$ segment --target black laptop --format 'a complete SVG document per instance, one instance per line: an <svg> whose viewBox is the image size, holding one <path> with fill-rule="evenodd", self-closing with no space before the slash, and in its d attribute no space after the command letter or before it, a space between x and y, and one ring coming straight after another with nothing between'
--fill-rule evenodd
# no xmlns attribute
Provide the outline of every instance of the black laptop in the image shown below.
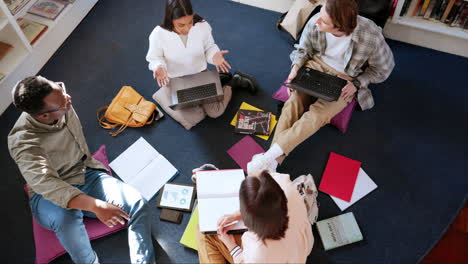
<svg viewBox="0 0 468 264"><path fill-rule="evenodd" d="M347 81L338 77L330 75L304 66L299 69L296 77L289 83L285 85L306 94L329 101L336 101L339 99L342 90L347 83Z"/></svg>

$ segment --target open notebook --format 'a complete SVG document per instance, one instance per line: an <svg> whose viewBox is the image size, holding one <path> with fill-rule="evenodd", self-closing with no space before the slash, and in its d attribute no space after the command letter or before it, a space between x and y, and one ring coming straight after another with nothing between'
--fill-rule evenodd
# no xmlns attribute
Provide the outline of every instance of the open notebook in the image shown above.
<svg viewBox="0 0 468 264"><path fill-rule="evenodd" d="M223 215L232 213L239 210L239 190L241 182L243 181L245 177L242 169L235 169L231 170L223 170L201 171L197 172L197 188L200 232L211 234L216 233L217 227L217 222ZM243 231L247 229L241 220L229 231L236 232Z"/></svg>
<svg viewBox="0 0 468 264"><path fill-rule="evenodd" d="M110 164L110 166L124 182L132 186L139 191L146 200L150 200L159 190L165 183L169 181L179 173L177 169L162 155L147 142L144 138L141 137L114 160Z"/></svg>

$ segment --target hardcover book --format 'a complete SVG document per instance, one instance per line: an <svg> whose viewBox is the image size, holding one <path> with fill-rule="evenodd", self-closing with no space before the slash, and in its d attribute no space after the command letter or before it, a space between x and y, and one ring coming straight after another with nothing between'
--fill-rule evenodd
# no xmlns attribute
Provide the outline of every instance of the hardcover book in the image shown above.
<svg viewBox="0 0 468 264"><path fill-rule="evenodd" d="M17 21L19 25L26 37L32 45L41 37L43 33L47 30L48 26L22 18L18 18Z"/></svg>
<svg viewBox="0 0 468 264"><path fill-rule="evenodd" d="M264 135L268 136L270 132L270 124L271 114L270 112L266 112L251 110L239 109L237 116L237 122L235 128L235 132L240 133L247 134L251 134Z"/></svg>
<svg viewBox="0 0 468 264"><path fill-rule="evenodd" d="M13 47L13 46L7 43L0 41L0 60L2 60L9 52Z"/></svg>
<svg viewBox="0 0 468 264"><path fill-rule="evenodd" d="M11 13L13 15L17 14L30 0L4 0L4 1Z"/></svg>
<svg viewBox="0 0 468 264"><path fill-rule="evenodd" d="M68 3L63 1L57 0L38 0L28 11L28 13L43 17L48 19L55 20L68 4Z"/></svg>
<svg viewBox="0 0 468 264"><path fill-rule="evenodd" d="M317 228L322 242L325 250L329 250L335 248L349 244L363 240L363 237L355 218L353 213L349 212L338 216L323 220L317 222Z"/></svg>

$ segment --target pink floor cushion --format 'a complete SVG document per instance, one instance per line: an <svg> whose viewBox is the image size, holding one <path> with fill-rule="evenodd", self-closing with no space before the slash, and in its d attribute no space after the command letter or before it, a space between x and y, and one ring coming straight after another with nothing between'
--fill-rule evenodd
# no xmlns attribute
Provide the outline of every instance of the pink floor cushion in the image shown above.
<svg viewBox="0 0 468 264"><path fill-rule="evenodd" d="M289 96L287 92L288 87L287 87L283 85L273 94L272 98L280 101L285 102L289 99Z"/></svg>
<svg viewBox="0 0 468 264"><path fill-rule="evenodd" d="M353 99L351 103L350 103L339 113L334 117L331 119L330 124L336 127L343 133L345 133L347 129L350 120L353 112L357 103L355 99ZM285 102L289 99L289 96L287 92L288 87L287 87L283 85L273 94L272 98L280 101Z"/></svg>
<svg viewBox="0 0 468 264"><path fill-rule="evenodd" d="M61 245L54 232L46 229L39 225L33 217L32 217L34 238L36 251L36 263L39 264L48 263L60 256L66 253L65 249ZM98 219L85 217L84 222L90 240L93 240L102 237L125 228L127 226L117 225L112 228L108 227L99 221ZM92 155L96 160L100 161L108 168L109 168L105 145L102 145L97 152ZM27 188L25 184L24 188L27 194Z"/></svg>
<svg viewBox="0 0 468 264"><path fill-rule="evenodd" d="M353 112L356 106L357 102L355 98L353 98L353 100L339 113L334 117L332 119L329 123L336 127L343 133L345 133L347 129L350 120Z"/></svg>

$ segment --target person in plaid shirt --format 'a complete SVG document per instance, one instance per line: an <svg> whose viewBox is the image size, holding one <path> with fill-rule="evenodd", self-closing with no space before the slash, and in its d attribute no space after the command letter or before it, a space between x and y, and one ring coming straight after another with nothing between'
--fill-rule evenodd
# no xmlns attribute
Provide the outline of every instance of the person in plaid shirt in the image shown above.
<svg viewBox="0 0 468 264"><path fill-rule="evenodd" d="M248 165L248 173L254 173L266 169L274 172L278 164L296 147L316 132L323 126L329 123L334 116L339 113L355 98L363 111L374 107L374 102L371 92L367 87L371 83L379 83L385 81L392 71L395 65L393 55L382 34L382 29L370 20L358 15L358 8L356 0L327 0L320 12L311 18L305 27L299 43L291 54L292 68L286 82L294 80L300 67L305 66L348 80L347 84L342 90L340 98L336 101L331 102L316 98L291 89L287 90L290 96L283 108L270 149L264 153L255 155Z"/></svg>

